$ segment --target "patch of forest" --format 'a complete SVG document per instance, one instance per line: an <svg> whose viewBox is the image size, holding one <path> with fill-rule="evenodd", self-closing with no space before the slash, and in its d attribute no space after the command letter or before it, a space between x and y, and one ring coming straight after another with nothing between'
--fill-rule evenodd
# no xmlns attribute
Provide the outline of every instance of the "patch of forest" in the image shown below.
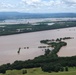
<svg viewBox="0 0 76 75"><path fill-rule="evenodd" d="M48 40L42 40L39 42L50 45L52 47L54 47L52 51L50 49L46 49L45 52L45 54L40 56L36 57L32 60L31 59L23 61L15 61L14 63L10 64L11 63L4 64L0 66L0 73L6 73L7 70L14 70L12 69L20 70L24 68L26 69L29 68L27 69L32 68L34 68L41 67L42 71L47 72L59 72L59 71L63 72L64 70L68 71L68 67L76 67L76 56L68 57L58 57L57 53L58 53L61 47L66 46L67 46L67 43L59 39L61 39L61 38L57 38L55 41L54 38L51 42L51 39L49 43ZM64 38L67 39L71 39L71 37L67 37L65 38L66 37L62 38L63 40ZM43 41L45 42L42 42Z"/></svg>
<svg viewBox="0 0 76 75"><path fill-rule="evenodd" d="M57 21L55 22L41 22L35 25L30 24L32 23L22 24L13 24L7 25L9 24L1 25L0 26L0 36L7 35L15 34L24 33L33 32L40 31L49 30L56 29L65 28L72 27L76 27L76 21ZM48 23L55 23L52 25L48 25ZM4 26L4 27L3 28L3 26Z"/></svg>

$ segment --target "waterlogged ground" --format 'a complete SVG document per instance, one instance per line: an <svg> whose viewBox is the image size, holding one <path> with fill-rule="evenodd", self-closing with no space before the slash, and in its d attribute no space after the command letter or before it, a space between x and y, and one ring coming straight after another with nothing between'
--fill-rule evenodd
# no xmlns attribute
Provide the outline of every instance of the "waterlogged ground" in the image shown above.
<svg viewBox="0 0 76 75"><path fill-rule="evenodd" d="M76 27L74 27L72 28L59 29L55 30L42 31L30 33L26 33L13 35L4 36L0 36L0 64L7 63L11 62L9 63L11 63L15 61L16 60L21 60L34 59L32 58L36 57L40 55L43 55L44 53L44 49L39 49L38 46L45 46L42 44L40 44L40 40L51 39L61 38L66 37L74 37L74 39L65 40L65 43L66 41L68 45L65 47L61 48L61 49L58 54L58 56L71 56L76 55ZM21 48L20 53L19 55L17 52L19 48ZM27 49L28 48L24 49L24 47L30 47Z"/></svg>
<svg viewBox="0 0 76 75"><path fill-rule="evenodd" d="M7 20L9 19L2 21L0 21L0 25L4 24L2 25L7 24L22 24L20 23L24 24L29 22L30 23L42 22L46 22L49 21L47 22L56 21L65 21L74 20L75 22L76 18L39 18L37 19L13 19Z"/></svg>

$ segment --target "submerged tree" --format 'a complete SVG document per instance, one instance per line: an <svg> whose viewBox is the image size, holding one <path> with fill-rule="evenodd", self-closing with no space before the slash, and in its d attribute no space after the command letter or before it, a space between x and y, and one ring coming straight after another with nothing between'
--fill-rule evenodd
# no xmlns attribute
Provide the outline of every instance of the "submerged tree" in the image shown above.
<svg viewBox="0 0 76 75"><path fill-rule="evenodd" d="M21 48L19 48L17 52L19 55L20 53Z"/></svg>
<svg viewBox="0 0 76 75"><path fill-rule="evenodd" d="M50 52L50 50L49 49L45 49L45 55L47 56Z"/></svg>

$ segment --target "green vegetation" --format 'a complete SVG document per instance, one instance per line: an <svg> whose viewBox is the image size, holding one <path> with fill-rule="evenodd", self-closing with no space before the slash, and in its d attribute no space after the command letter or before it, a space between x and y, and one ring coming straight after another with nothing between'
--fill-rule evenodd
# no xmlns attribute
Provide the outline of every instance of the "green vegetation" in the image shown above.
<svg viewBox="0 0 76 75"><path fill-rule="evenodd" d="M27 70L22 70L22 74L26 74L27 72Z"/></svg>
<svg viewBox="0 0 76 75"><path fill-rule="evenodd" d="M41 40L40 42L48 45L52 45L50 46L54 48L51 52L49 49L45 50L45 56L50 56L52 58L57 58L59 56L57 54L61 48L62 47L67 45L67 43L60 40L64 39L64 38L60 39L62 38L57 38L56 40L52 39L54 40ZM59 63L53 64L54 63L50 63L52 64L48 63L46 64L45 64L41 66L42 70L42 71L47 72L53 72L54 71L55 72L64 71L64 70L63 66ZM67 38L69 37L65 37L65 40L66 39L70 39L72 37ZM68 70L68 67L66 67L66 70Z"/></svg>
<svg viewBox="0 0 76 75"><path fill-rule="evenodd" d="M6 25L8 24L2 25L0 25L0 36L5 35L17 34L22 33L33 32L47 30L58 29L62 28L75 27L76 26L76 22L74 21L59 21L61 22L58 21L56 22L52 22L55 24L51 25L48 25L49 22L41 22L36 25L32 25L31 23L23 24L14 24ZM51 23L51 22L50 21L50 23Z"/></svg>
<svg viewBox="0 0 76 75"><path fill-rule="evenodd" d="M50 49L46 49L45 52L45 54L34 58L33 60L19 61L15 61L14 63L10 64L11 63L1 65L0 68L0 73L6 74L6 75L10 75L11 74L7 74L7 73L8 70L12 72L12 70L15 70L20 72L18 75L20 74L21 75L25 74L28 75L28 69L39 68L40 67L43 74L46 75L43 73L47 73L45 74L49 75L50 72L51 74L50 75L54 74L52 73L57 74L53 72L58 72L58 74L62 72L65 74L62 75L66 74L64 73L66 72L70 73L68 72L70 67L74 68L75 66L76 68L76 56L70 57L58 57L57 53L58 53L61 48L62 47L67 45L67 43L62 41L64 38L67 39L71 39L71 37L67 38L69 37L65 37L61 39L62 38L59 38L55 39L57 40L53 39L51 40L53 41L49 40L41 40L40 42L48 45L54 48L53 49L51 52ZM31 73L35 74L36 69L31 72ZM39 72L38 70L36 73Z"/></svg>
<svg viewBox="0 0 76 75"><path fill-rule="evenodd" d="M69 71L60 72L56 73L56 72L51 73L45 72L42 71L41 68L31 68L33 69L28 69L16 70L7 70L5 74L0 74L1 75L76 75L76 68L69 68ZM22 74L22 72L23 70L27 70L27 73L26 74Z"/></svg>
<svg viewBox="0 0 76 75"><path fill-rule="evenodd" d="M50 55L51 57L55 57L53 56L58 57L57 54L61 48L62 47L67 45L67 43L62 41L63 40L67 39L71 39L71 37L65 37L63 38L57 38L55 41L54 39L50 40L41 40L40 43L46 44L54 48L50 53L50 50L49 49L45 50L45 55Z"/></svg>

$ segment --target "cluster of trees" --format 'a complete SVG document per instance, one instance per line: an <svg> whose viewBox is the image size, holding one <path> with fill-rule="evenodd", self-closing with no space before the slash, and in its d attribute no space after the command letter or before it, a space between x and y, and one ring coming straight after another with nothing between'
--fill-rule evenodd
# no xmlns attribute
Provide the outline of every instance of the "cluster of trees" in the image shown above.
<svg viewBox="0 0 76 75"><path fill-rule="evenodd" d="M62 71L60 72L67 71L68 71L68 67L66 67L68 66L64 67L60 64L56 64L50 63L52 64L48 63L50 64L45 64L41 66L42 70L42 71L47 72L57 72Z"/></svg>
<svg viewBox="0 0 76 75"><path fill-rule="evenodd" d="M73 37L65 37L63 38L57 38L56 41L60 41L69 39L73 39Z"/></svg>
<svg viewBox="0 0 76 75"><path fill-rule="evenodd" d="M30 23L24 24L15 24L7 25L3 25L6 26L2 28L1 26L0 28L0 36L5 35L17 34L22 33L33 32L47 30L57 29L71 27L75 27L76 26L76 22L68 22L70 21L67 22L63 21L65 22L61 21L63 22L55 22L55 24L53 25L48 25L48 24L44 22L45 23L41 23L38 25L31 25ZM20 29L20 31L17 31L17 29ZM67 27L67 25L68 25L68 26Z"/></svg>
<svg viewBox="0 0 76 75"><path fill-rule="evenodd" d="M0 73L5 73L7 69L8 70L12 70L15 69L20 70L24 68L34 68L41 67L44 72L52 72L65 71L65 68L67 69L68 69L68 67L76 67L76 56L72 57L55 57L51 58L53 57L43 55L43 56L36 57L36 58L32 60L22 61L15 61L14 63L10 64L1 65L0 68ZM69 70L66 70L66 72L67 71ZM65 67L67 66L67 68Z"/></svg>
<svg viewBox="0 0 76 75"><path fill-rule="evenodd" d="M45 54L34 58L33 60L19 61L15 61L14 63L10 64L11 63L5 64L0 66L0 73L5 73L7 69L8 70L12 70L15 69L19 70L25 68L34 68L41 67L42 71L47 72L51 72L55 71L53 72L64 71L64 70L68 71L68 67L76 67L76 56L70 57L58 57L57 54L59 52L60 48L67 45L67 44L68 43L64 42L61 41L57 43L53 42L50 44L54 46L54 49L51 51L48 49L45 50ZM22 72L25 73L25 72L26 71Z"/></svg>
<svg viewBox="0 0 76 75"><path fill-rule="evenodd" d="M52 50L50 55L53 57L53 54L55 56L56 55L57 57L57 54L61 48L62 47L67 45L67 43L65 42L61 42L57 43L53 42L52 44L51 42L52 47L54 47L54 49Z"/></svg>
<svg viewBox="0 0 76 75"><path fill-rule="evenodd" d="M40 43L43 43L48 45L54 48L50 53L50 50L48 48L45 52L45 55L48 55L50 54L51 57L58 57L57 54L61 48L62 47L67 45L67 43L60 40L62 38L58 38L54 41L56 42L46 39L48 40L41 40ZM65 38L65 39L69 39L67 38L69 37ZM54 40L54 39L53 38L53 40ZM58 41L58 42L57 43L57 41ZM48 42L49 42L49 43L48 44ZM47 54L47 53L48 53L49 54Z"/></svg>
<svg viewBox="0 0 76 75"><path fill-rule="evenodd" d="M45 49L45 55L44 53L45 56L49 55L51 51L49 49Z"/></svg>
<svg viewBox="0 0 76 75"><path fill-rule="evenodd" d="M10 64L1 65L0 68L0 73L5 73L7 69L8 70L12 70L15 69L19 70L25 68L34 68L41 67L43 71L49 72L50 71L51 72L56 71L54 72L63 71L65 70L63 68L67 66L70 67L76 67L76 56L72 57L52 57L49 55L50 56L41 55L43 56L36 57L36 58L32 60L22 61L15 61L14 63Z"/></svg>
<svg viewBox="0 0 76 75"><path fill-rule="evenodd" d="M68 39L73 39L73 37L65 37L61 39L65 40Z"/></svg>
<svg viewBox="0 0 76 75"><path fill-rule="evenodd" d="M52 43L59 41L59 42L63 40L72 39L74 38L72 37L65 37L63 38L58 38L55 40L56 39L47 40L49 39L43 40L41 40L40 43L49 44L48 42L51 42L49 43L54 42Z"/></svg>
<svg viewBox="0 0 76 75"><path fill-rule="evenodd" d="M50 40L41 40L40 43L48 44L46 43Z"/></svg>
<svg viewBox="0 0 76 75"><path fill-rule="evenodd" d="M22 74L26 74L27 72L27 70L22 70Z"/></svg>

